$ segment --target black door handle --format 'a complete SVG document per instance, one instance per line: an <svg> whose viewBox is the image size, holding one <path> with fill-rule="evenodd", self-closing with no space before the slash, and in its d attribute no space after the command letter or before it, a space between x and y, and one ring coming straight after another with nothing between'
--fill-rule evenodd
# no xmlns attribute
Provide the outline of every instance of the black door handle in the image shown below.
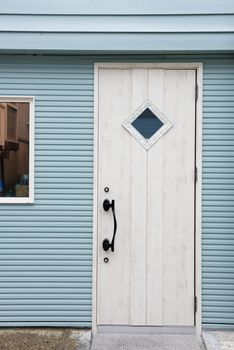
<svg viewBox="0 0 234 350"><path fill-rule="evenodd" d="M107 238L103 240L102 246L103 246L104 251L108 251L110 247L111 249L111 251L114 252L114 247L115 239L117 228L117 222L115 212L115 200L112 200L111 202L107 199L105 199L103 203L103 209L106 211L108 211L111 207L113 216L114 223L114 227L113 236L111 242Z"/></svg>

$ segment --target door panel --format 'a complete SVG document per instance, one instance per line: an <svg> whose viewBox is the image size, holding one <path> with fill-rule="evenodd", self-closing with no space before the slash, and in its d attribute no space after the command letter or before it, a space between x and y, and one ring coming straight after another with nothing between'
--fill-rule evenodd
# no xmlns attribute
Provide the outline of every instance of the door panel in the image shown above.
<svg viewBox="0 0 234 350"><path fill-rule="evenodd" d="M99 108L98 193L98 235L97 280L97 324L154 325L194 325L193 301L194 297L194 175L195 141L195 70L137 69L99 69ZM131 134L122 125L147 98L172 122L173 126L152 145L148 150ZM115 199L116 213L118 224L114 252L102 250L102 241L106 238L111 240L113 232L113 219L110 211L104 212L102 205L104 198ZM109 187L110 191L105 194L104 187ZM103 258L108 257L110 262L104 263Z"/></svg>
<svg viewBox="0 0 234 350"><path fill-rule="evenodd" d="M131 175L130 173L131 183L130 211L131 219L131 241L135 243L133 246L131 242L130 278L130 324L137 325L146 322L146 296L147 286L145 282L146 280L146 269L145 264L147 251L146 250L147 245L146 228L146 220L147 210L146 212L147 200L146 192L147 190L147 179L146 175L147 169L147 160L146 151L138 141L133 137L131 137L131 151L132 155L131 164ZM134 111L147 97L147 70L133 69L132 72L132 88L133 88L131 100L132 108ZM141 84L137 83L141 80Z"/></svg>
<svg viewBox="0 0 234 350"><path fill-rule="evenodd" d="M164 181L164 146L163 139L159 139L157 143L148 151L148 181L147 194L148 198L147 217L147 236L150 243L147 248L147 325L163 325L162 312L163 308L162 303L163 302L162 285L163 281L162 277L162 263L163 253L162 249L163 237L163 210L162 206L164 193L163 189ZM156 104L159 109L163 111L164 105L164 71L161 69L156 69L154 70L149 70L149 98ZM155 232L157 227L157 235ZM157 297L157 302L154 301ZM163 135L166 137L169 135Z"/></svg>
<svg viewBox="0 0 234 350"><path fill-rule="evenodd" d="M99 79L99 109L101 118L99 121L99 145L98 208L98 311L97 318L98 324L129 324L129 311L130 307L129 303L130 287L130 259L128 258L130 253L130 236L131 218L130 214L131 182L130 174L131 166L131 152L125 152L131 148L131 139L126 131L124 133L121 126L121 117L131 113L131 106L129 102L129 93L131 89L131 71L106 70L102 70ZM113 224L113 220L110 213L103 210L102 203L105 198L115 199L116 203L116 213L118 225L115 244L115 253L105 253L102 248L102 243L103 239L112 237ZM105 256L110 257L110 261L107 265L103 261ZM103 192L106 185L111 189L108 193ZM111 258L115 255L115 259Z"/></svg>

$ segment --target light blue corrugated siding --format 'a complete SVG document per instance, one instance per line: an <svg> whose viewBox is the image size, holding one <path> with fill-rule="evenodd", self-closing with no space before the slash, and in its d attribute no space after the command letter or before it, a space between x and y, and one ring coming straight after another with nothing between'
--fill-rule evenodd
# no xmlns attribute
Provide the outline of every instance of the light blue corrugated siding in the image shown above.
<svg viewBox="0 0 234 350"><path fill-rule="evenodd" d="M149 0L144 1L140 0L127 1L125 0L114 1L116 0L65 0L49 0L51 1L43 0L37 1L33 3L31 0L9 0L7 2L2 0L0 13L9 14L42 14L46 15L51 14L58 14L63 15L67 14L72 15L76 14L85 15L96 15L109 14L120 15L135 14L140 15L163 14L210 14L214 13L218 14L233 13L233 0L198 0L194 1L180 0L157 0L159 1Z"/></svg>
<svg viewBox="0 0 234 350"><path fill-rule="evenodd" d="M49 32L45 33L33 32L0 32L0 53L15 53L63 54L89 54L120 53L132 54L141 53L147 54L152 53L195 52L207 51L208 52L216 52L221 51L226 52L234 52L234 36L232 32L195 32L153 33L104 33L90 32L86 33L82 32L70 33L55 33Z"/></svg>
<svg viewBox="0 0 234 350"><path fill-rule="evenodd" d="M204 61L203 159L203 327L234 327L234 184L234 56L196 55L179 56L171 55L159 55L77 57L0 57L0 94L11 95L17 94L36 95L36 126L35 205L1 205L0 250L0 325L88 326L91 324L92 223L93 133L93 62L98 61L183 61Z"/></svg>
<svg viewBox="0 0 234 350"><path fill-rule="evenodd" d="M204 112L203 135L203 324L212 327L234 327L234 61L226 63L221 60L215 64L207 64L204 74Z"/></svg>
<svg viewBox="0 0 234 350"><path fill-rule="evenodd" d="M79 1L69 0L49 1L45 0L35 3L29 0L16 1L12 0L0 5L0 51L6 53L14 51L20 53L31 52L42 53L59 52L75 54L104 53L120 51L128 53L152 52L205 51L234 51L234 2L230 0L199 0L191 2L184 0L162 0L156 1L150 0L146 1L138 0L131 1L121 0L117 2L113 0L83 0Z"/></svg>
<svg viewBox="0 0 234 350"><path fill-rule="evenodd" d="M32 33L41 32L47 33L51 32L58 33L106 33L171 33L171 35L178 33L217 33L234 32L234 15L219 15L217 19L217 15L179 15L173 16L163 15L139 16L128 15L122 16L106 16L102 15L98 16L69 16L49 15L45 16L41 15L2 15L0 12L0 32L28 32Z"/></svg>
<svg viewBox="0 0 234 350"><path fill-rule="evenodd" d="M91 318L92 233L93 133L93 66L82 60L76 59L71 62L55 63L33 64L33 60L28 64L18 64L17 58L14 65L8 64L4 57L0 66L0 95L35 95L35 205L0 205L0 325L90 326Z"/></svg>

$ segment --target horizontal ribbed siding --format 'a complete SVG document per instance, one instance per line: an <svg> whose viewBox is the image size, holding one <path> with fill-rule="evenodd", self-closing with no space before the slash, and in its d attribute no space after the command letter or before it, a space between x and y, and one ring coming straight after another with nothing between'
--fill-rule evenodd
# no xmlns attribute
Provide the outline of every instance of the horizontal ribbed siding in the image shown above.
<svg viewBox="0 0 234 350"><path fill-rule="evenodd" d="M205 327L234 327L234 61L227 64L222 60L218 64L212 65L206 64L204 74L204 112L203 135L203 323Z"/></svg>
<svg viewBox="0 0 234 350"><path fill-rule="evenodd" d="M0 325L90 326L91 322L92 241L93 135L93 66L79 60L75 63L43 64L20 64L9 65L5 62L0 65L0 94L9 95L35 95L35 205L1 205L0 218Z"/></svg>
<svg viewBox="0 0 234 350"><path fill-rule="evenodd" d="M166 14L166 15L179 14L214 14L233 13L233 4L231 0L222 0L222 3L218 0L198 0L195 2L189 2L186 0L161 0L155 1L153 0L144 2L141 0L134 0L134 7L132 1L120 0L117 2L113 0L81 0L77 1L71 0L63 1L65 0L43 0L32 4L31 0L12 0L9 2L3 2L1 5L1 13L8 14L42 14L46 15L51 14L67 15L65 14L76 15L101 15L105 14L122 15L134 14L139 15Z"/></svg>
<svg viewBox="0 0 234 350"><path fill-rule="evenodd" d="M38 32L77 33L81 32L100 33L122 33L166 33L164 32L172 33L179 32L177 33L216 32L234 32L234 15L219 15L217 19L217 14L211 15L178 15L174 16L162 15L143 16L141 17L132 15L116 16L105 15L93 16L71 15L73 16L49 15L45 16L41 15L4 15L0 14L0 32Z"/></svg>
<svg viewBox="0 0 234 350"><path fill-rule="evenodd" d="M93 62L98 61L135 61L142 62L185 61L204 62L203 154L203 258L202 262L203 272L202 290L203 296L203 327L234 327L234 175L234 97L234 63L233 56L213 55L159 55L128 56L66 57L28 57L12 56L0 58L0 94L11 95L17 94L36 95L36 120L35 205L1 205L0 219L2 224L0 228L0 325L90 326L92 315L91 311L92 237L93 128Z"/></svg>
<svg viewBox="0 0 234 350"><path fill-rule="evenodd" d="M233 33L234 29L234 2L230 0L198 0L194 2L170 0L147 1L137 0L133 2L124 0L115 1L111 0L81 0L77 1L71 0L41 0L37 2L29 0L12 0L8 3L2 1L0 13L0 51L4 53L41 53L45 54L58 52L68 54L109 53L121 52L130 53L143 52L148 53L171 52L224 52L233 51L234 45Z"/></svg>

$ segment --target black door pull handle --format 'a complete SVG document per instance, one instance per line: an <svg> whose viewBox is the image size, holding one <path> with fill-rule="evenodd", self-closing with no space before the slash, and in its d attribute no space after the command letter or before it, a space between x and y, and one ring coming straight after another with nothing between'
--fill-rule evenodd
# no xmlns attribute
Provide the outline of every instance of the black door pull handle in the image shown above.
<svg viewBox="0 0 234 350"><path fill-rule="evenodd" d="M111 251L114 252L114 247L115 239L117 228L117 222L115 212L115 200L112 200L111 202L107 199L105 199L103 203L103 209L106 211L108 211L111 207L112 211L114 224L114 228L113 235L111 242L106 238L104 239L102 244L104 251L108 251L111 247Z"/></svg>

